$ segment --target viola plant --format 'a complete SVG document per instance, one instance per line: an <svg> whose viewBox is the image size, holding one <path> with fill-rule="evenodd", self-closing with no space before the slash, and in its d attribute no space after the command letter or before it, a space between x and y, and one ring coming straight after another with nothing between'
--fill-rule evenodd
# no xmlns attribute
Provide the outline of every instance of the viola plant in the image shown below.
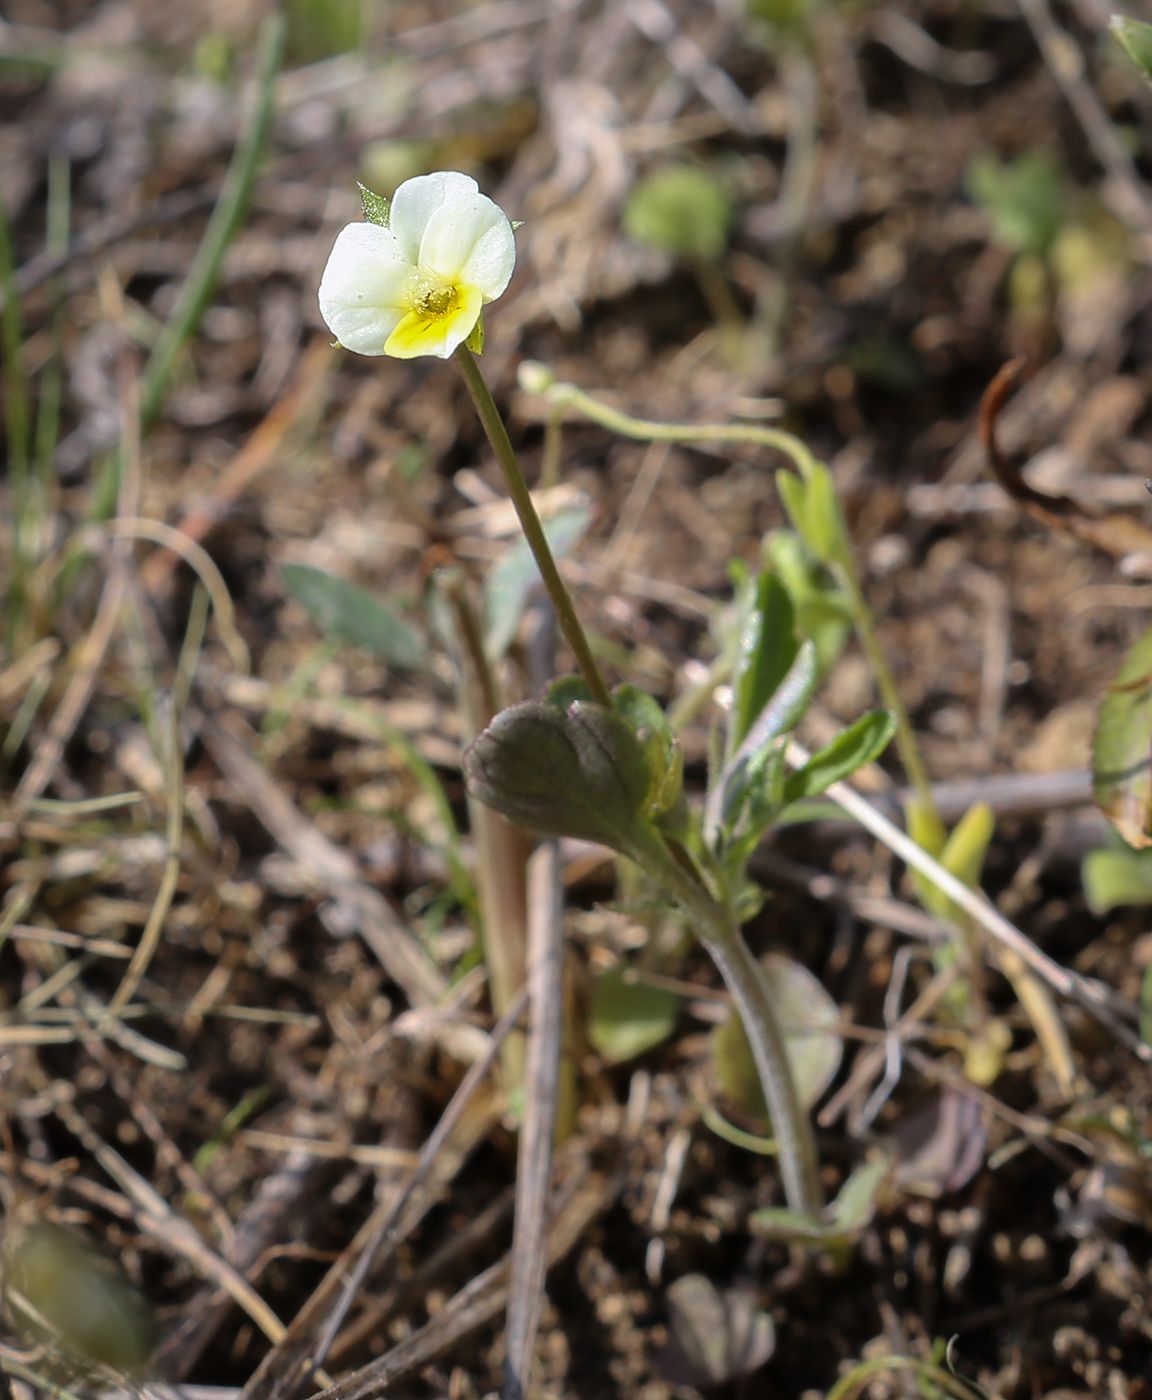
<svg viewBox="0 0 1152 1400"><path fill-rule="evenodd" d="M608 690L561 577L498 409L475 361L482 307L504 292L514 267L513 225L468 177L452 172L414 178L399 187L391 204L364 192L365 223L349 225L338 237L320 287L321 312L343 346L371 355L456 357L503 472L520 522L581 675L554 681L543 699L509 706L495 715L466 751L464 765L469 796L518 826L549 835L598 840L635 862L662 900L681 912L714 960L740 1013L771 1120L789 1210L770 1228L811 1239L848 1230L836 1206L826 1218L813 1128L796 1085L773 988L740 932L763 898L747 874L747 862L768 827L789 804L818 794L879 754L892 737L894 720L886 710L867 715L794 772L786 761L791 735L821 679L817 646L799 636L788 594L768 573L751 591L734 664L726 738L718 737L702 811L685 800L681 741L655 698L631 685ZM805 468L815 466L801 441L780 432L771 442Z"/></svg>

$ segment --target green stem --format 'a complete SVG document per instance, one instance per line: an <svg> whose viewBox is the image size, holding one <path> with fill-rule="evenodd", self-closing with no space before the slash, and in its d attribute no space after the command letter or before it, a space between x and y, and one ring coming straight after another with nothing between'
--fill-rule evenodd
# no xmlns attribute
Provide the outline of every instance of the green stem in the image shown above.
<svg viewBox="0 0 1152 1400"><path fill-rule="evenodd" d="M776 1009L760 968L747 945L730 911L721 905L677 863L662 840L656 837L633 857L659 881L692 918L698 936L715 963L741 1015L770 1112L786 1197L791 1211L820 1220L824 1209L818 1158L811 1121L800 1103Z"/></svg>
<svg viewBox="0 0 1152 1400"><path fill-rule="evenodd" d="M935 814L939 822L938 810L931 783L909 716L875 629L874 619L853 568L841 562L833 567L839 583L850 603L855 627L884 703L894 714L897 724L895 741L910 784L915 790L918 803L928 814Z"/></svg>
<svg viewBox="0 0 1152 1400"><path fill-rule="evenodd" d="M709 441L746 443L774 448L790 457L806 481L819 464L802 440L785 431L752 424L677 424L638 419L605 405L572 383L555 381L546 366L529 362L521 367L521 383L527 391L540 394L555 408L571 408L612 431L633 439L688 443ZM872 615L850 561L837 563L835 572L852 608L853 620L885 704L892 709L897 719L897 747L919 803L932 813L936 811L931 785L909 717L877 637Z"/></svg>
<svg viewBox="0 0 1152 1400"><path fill-rule="evenodd" d="M521 383L527 391L540 394L554 407L573 408L606 428L633 439L686 443L714 441L746 443L774 448L789 456L805 477L816 465L815 459L803 441L788 432L753 424L677 424L638 419L603 404L572 383L555 381L546 366L529 362L521 367Z"/></svg>
<svg viewBox="0 0 1152 1400"><path fill-rule="evenodd" d="M462 344L455 355L481 421L500 464L525 537L534 556L563 632L574 653L580 670L595 702L611 707L611 697L598 668L566 587L562 580L500 413L472 353Z"/></svg>

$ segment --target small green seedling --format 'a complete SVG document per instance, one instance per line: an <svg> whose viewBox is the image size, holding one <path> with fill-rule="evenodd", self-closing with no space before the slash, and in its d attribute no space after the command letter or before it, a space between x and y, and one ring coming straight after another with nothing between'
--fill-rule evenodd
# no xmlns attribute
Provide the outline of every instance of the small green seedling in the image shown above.
<svg viewBox="0 0 1152 1400"><path fill-rule="evenodd" d="M735 362L741 358L744 332L743 320L722 269L722 259L727 247L732 216L732 204L721 182L705 168L687 165L668 166L639 181L631 191L623 212L623 230L637 241L659 249L691 266L715 322L723 353Z"/></svg>
<svg viewBox="0 0 1152 1400"><path fill-rule="evenodd" d="M1013 255L1007 285L1015 338L1036 354L1050 338L1057 291L1050 257L1061 228L1065 202L1064 183L1060 170L1051 158L1039 152L1025 152L1014 160L1002 162L990 154L978 156L970 163L967 176L968 191L989 217L994 240Z"/></svg>

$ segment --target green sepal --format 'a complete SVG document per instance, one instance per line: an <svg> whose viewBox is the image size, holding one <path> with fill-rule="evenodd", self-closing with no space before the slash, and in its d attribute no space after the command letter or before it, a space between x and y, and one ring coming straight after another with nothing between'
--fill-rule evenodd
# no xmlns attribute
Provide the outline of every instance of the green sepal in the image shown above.
<svg viewBox="0 0 1152 1400"><path fill-rule="evenodd" d="M1109 22L1109 29L1117 42L1146 79L1152 79L1152 25L1120 15L1114 15Z"/></svg>
<svg viewBox="0 0 1152 1400"><path fill-rule="evenodd" d="M481 312L475 324L464 342L465 347L470 351L476 354L483 354L485 339L483 313Z"/></svg>
<svg viewBox="0 0 1152 1400"><path fill-rule="evenodd" d="M542 699L565 713L575 701L592 702L593 697L587 683L581 675L573 674L553 680L546 688Z"/></svg>
<svg viewBox="0 0 1152 1400"><path fill-rule="evenodd" d="M388 228L390 223L390 201L358 182L358 187L360 191L363 213L365 220L374 224Z"/></svg>

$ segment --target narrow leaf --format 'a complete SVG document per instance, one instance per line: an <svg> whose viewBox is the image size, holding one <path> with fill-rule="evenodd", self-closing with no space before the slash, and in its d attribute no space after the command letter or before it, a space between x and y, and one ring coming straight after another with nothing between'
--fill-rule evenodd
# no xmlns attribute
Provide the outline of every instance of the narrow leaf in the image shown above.
<svg viewBox="0 0 1152 1400"><path fill-rule="evenodd" d="M896 727L895 715L886 710L878 710L865 715L844 730L824 749L813 756L805 766L788 777L784 789L785 800L789 803L818 796L835 782L842 780L879 756L891 741Z"/></svg>
<svg viewBox="0 0 1152 1400"><path fill-rule="evenodd" d="M735 748L740 744L765 705L780 685L794 661L799 647L795 632L795 614L791 599L783 584L771 573L766 571L756 581L754 602L741 633L733 687L734 697L732 725L729 737L730 747Z"/></svg>
<svg viewBox="0 0 1152 1400"><path fill-rule="evenodd" d="M1152 628L1148 629L1130 650L1102 704L1094 740L1093 775L1095 796L1102 810L1128 844L1138 848L1152 845Z"/></svg>
<svg viewBox="0 0 1152 1400"><path fill-rule="evenodd" d="M1088 852L1082 861L1081 876L1088 907L1095 916L1102 917L1118 906L1152 904L1152 850L1135 851L1130 848L1103 847Z"/></svg>
<svg viewBox="0 0 1152 1400"><path fill-rule="evenodd" d="M351 645L365 648L389 664L410 669L418 668L424 661L424 647L417 635L380 600L363 588L310 566L286 564L280 567L286 588L305 608L323 634L339 639Z"/></svg>
<svg viewBox="0 0 1152 1400"><path fill-rule="evenodd" d="M533 591L540 584L538 568L526 539L517 538L490 570L485 586L485 618L487 651L493 661L500 659L514 639ZM578 507L558 512L544 523L544 530L555 559L564 559L577 546L587 530L591 516L586 508Z"/></svg>

